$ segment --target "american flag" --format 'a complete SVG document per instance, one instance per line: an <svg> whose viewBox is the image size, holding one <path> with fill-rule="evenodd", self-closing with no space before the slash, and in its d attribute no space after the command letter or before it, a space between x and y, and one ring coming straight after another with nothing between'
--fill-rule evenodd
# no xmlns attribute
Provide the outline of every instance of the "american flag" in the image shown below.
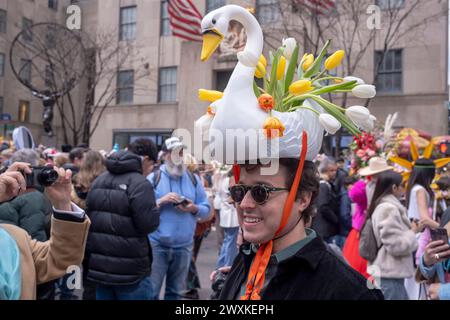
<svg viewBox="0 0 450 320"><path fill-rule="evenodd" d="M311 11L312 13L320 15L326 15L331 13L331 11L335 9L336 5L335 0L294 0L297 4L305 7Z"/></svg>
<svg viewBox="0 0 450 320"><path fill-rule="evenodd" d="M168 0L168 11L170 24L172 31L173 35L190 41L202 41L201 24L202 16L194 5L190 0Z"/></svg>

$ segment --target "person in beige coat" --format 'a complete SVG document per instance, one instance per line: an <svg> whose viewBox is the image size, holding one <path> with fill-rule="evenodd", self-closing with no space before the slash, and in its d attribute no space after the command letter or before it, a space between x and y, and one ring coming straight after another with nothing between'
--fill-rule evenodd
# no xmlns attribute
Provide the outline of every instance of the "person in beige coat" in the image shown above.
<svg viewBox="0 0 450 320"><path fill-rule="evenodd" d="M32 300L36 298L36 285L59 278L66 274L67 267L80 265L83 258L87 235L90 222L84 212L70 201L71 183L71 170L56 169L59 175L57 182L45 191L53 206L53 214L50 241L40 242L33 240L24 230L12 225L0 224L0 279L0 299L20 300ZM8 201L20 194L26 189L26 183L21 171L30 174L31 170L28 164L16 163L0 176L0 202Z"/></svg>
<svg viewBox="0 0 450 320"><path fill-rule="evenodd" d="M368 273L369 273L380 279L380 285L386 300L409 300L404 284L404 279L413 276L415 272L413 261L413 253L417 248L418 245L415 234L419 231L420 227L415 224L411 225L407 215L406 209L399 200L404 194L404 189L402 186L402 175L392 171L388 171L381 174L377 181L372 202L366 215L371 218L374 234L377 242L378 252L374 261L369 261L368 266Z"/></svg>

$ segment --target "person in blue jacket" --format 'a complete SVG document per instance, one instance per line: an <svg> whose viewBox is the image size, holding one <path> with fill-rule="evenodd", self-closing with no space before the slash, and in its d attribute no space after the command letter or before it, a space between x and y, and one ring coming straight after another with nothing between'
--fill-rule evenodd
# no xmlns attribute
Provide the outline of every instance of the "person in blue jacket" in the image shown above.
<svg viewBox="0 0 450 320"><path fill-rule="evenodd" d="M150 174L147 178L153 185L160 213L160 224L157 230L149 235L153 252L153 258L151 280L155 294L155 299L159 299L159 294L164 278L166 278L165 300L177 300L181 299L185 286L191 258L195 228L198 219L204 219L209 215L210 207L203 185L199 177L189 172L182 163L184 146L176 136L166 140L162 148L164 164L157 171Z"/></svg>
<svg viewBox="0 0 450 320"><path fill-rule="evenodd" d="M441 240L433 241L428 244L419 262L419 266L418 271L419 271L418 280L426 280L430 281L437 280L436 282L431 284L428 289L428 298L432 300L450 300L450 243L445 243ZM440 226L441 227L446 229L448 235L450 232L450 209L447 209L441 219Z"/></svg>

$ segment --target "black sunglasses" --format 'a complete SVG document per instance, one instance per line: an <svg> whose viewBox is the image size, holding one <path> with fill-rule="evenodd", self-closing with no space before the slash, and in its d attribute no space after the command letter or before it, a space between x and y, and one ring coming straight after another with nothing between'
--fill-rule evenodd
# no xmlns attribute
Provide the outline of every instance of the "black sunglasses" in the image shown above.
<svg viewBox="0 0 450 320"><path fill-rule="evenodd" d="M278 188L260 184L249 186L241 184L237 184L229 188L231 198L236 202L240 204L249 190L254 200L258 205L262 205L267 201L269 197L271 192L284 191L290 190L286 188Z"/></svg>

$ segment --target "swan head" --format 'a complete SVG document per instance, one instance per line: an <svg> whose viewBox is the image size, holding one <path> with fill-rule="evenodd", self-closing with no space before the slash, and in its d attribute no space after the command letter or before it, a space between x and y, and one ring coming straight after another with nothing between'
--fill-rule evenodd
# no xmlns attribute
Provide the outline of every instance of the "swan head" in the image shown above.
<svg viewBox="0 0 450 320"><path fill-rule="evenodd" d="M203 37L203 45L201 55L201 61L205 61L208 60L218 47L228 31L230 21L229 16L227 10L227 6L212 11L205 16L202 21L201 26Z"/></svg>

